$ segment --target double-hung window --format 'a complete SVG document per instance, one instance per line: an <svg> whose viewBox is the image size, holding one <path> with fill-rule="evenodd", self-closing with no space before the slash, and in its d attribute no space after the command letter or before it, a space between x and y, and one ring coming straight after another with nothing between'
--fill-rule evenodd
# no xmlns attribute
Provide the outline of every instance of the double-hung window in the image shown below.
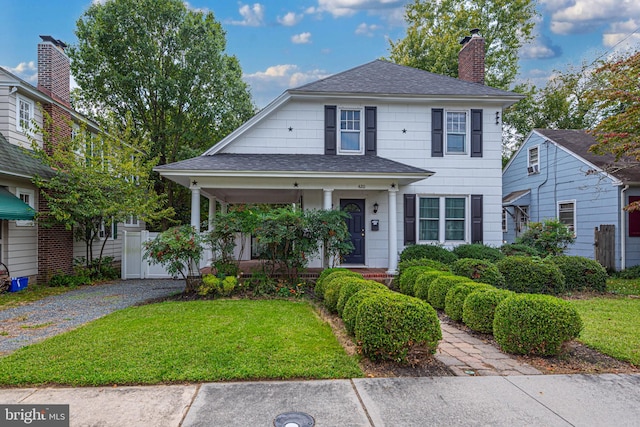
<svg viewBox="0 0 640 427"><path fill-rule="evenodd" d="M426 196L419 199L419 240L423 241L438 242L442 243L449 242L458 242L466 240L467 217L467 197Z"/></svg>
<svg viewBox="0 0 640 427"><path fill-rule="evenodd" d="M528 174L530 175L539 173L540 169L539 160L539 145L537 145L528 149Z"/></svg>
<svg viewBox="0 0 640 427"><path fill-rule="evenodd" d="M363 152L362 112L360 109L340 108L339 113L339 117L340 127L338 147L341 154L362 154Z"/></svg>
<svg viewBox="0 0 640 427"><path fill-rule="evenodd" d="M21 201L35 210L35 192L32 190L17 188L16 193L16 197L18 197ZM35 221L29 220L16 220L16 226L33 226Z"/></svg>
<svg viewBox="0 0 640 427"><path fill-rule="evenodd" d="M558 202L558 218L560 222L564 224L572 231L575 236L576 232L576 204L575 200L573 201L562 201Z"/></svg>
<svg viewBox="0 0 640 427"><path fill-rule="evenodd" d="M467 129L467 111L447 111L446 116L446 154L462 154L466 153Z"/></svg>
<svg viewBox="0 0 640 427"><path fill-rule="evenodd" d="M32 121L34 117L34 106L33 102L29 100L18 95L16 98L16 127L17 131L21 132L26 133L30 132L32 125Z"/></svg>

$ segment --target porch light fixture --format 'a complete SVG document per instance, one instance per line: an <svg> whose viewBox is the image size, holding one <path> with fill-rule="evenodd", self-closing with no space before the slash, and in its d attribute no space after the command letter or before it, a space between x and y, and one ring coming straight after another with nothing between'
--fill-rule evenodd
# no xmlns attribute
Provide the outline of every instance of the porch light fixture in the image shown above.
<svg viewBox="0 0 640 427"><path fill-rule="evenodd" d="M497 126L500 122L500 114L501 113L497 112L495 114L495 123Z"/></svg>
<svg viewBox="0 0 640 427"><path fill-rule="evenodd" d="M377 202L376 201L373 205L373 213L376 214L377 214L379 206Z"/></svg>

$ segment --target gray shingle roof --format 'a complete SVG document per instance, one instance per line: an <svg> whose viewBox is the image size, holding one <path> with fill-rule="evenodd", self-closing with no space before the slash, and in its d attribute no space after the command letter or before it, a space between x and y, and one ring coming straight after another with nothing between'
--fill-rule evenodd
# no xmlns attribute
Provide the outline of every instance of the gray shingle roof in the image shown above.
<svg viewBox="0 0 640 427"><path fill-rule="evenodd" d="M640 168L637 163L631 159L622 159L617 163L617 167L613 167L615 159L613 154L600 155L590 152L589 148L593 145L598 143L594 136L583 130L562 130L540 129L533 129L538 133L572 152L624 182L632 182L636 183L640 182Z"/></svg>
<svg viewBox="0 0 640 427"><path fill-rule="evenodd" d="M316 172L339 173L363 173L428 175L432 172L376 156L352 156L300 154L229 154L222 153L213 155L196 157L178 162L156 167L155 170L161 171L179 171L183 170L204 171L252 171L275 172Z"/></svg>
<svg viewBox="0 0 640 427"><path fill-rule="evenodd" d="M342 93L417 96L431 96L435 95L458 96L509 97L517 99L522 98L520 94L492 88L481 84L473 83L450 77L432 73L426 71L381 60L377 60L296 88L290 89L289 93Z"/></svg>
<svg viewBox="0 0 640 427"><path fill-rule="evenodd" d="M46 178L53 176L53 171L44 165L37 159L30 155L29 151L8 142L0 132L0 174L5 173L22 176L29 177L36 175Z"/></svg>

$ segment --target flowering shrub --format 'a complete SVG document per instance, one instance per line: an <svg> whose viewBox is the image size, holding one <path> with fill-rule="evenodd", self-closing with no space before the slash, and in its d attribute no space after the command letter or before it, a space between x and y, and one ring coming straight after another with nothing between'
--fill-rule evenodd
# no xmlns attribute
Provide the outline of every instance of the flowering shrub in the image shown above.
<svg viewBox="0 0 640 427"><path fill-rule="evenodd" d="M202 237L196 232L195 228L189 225L184 225L171 228L161 233L154 239L144 243L144 258L149 260L153 264L160 264L166 269L168 273L176 276L181 275L186 281L186 287L185 292L195 292L200 282L201 277L198 265L203 253Z"/></svg>

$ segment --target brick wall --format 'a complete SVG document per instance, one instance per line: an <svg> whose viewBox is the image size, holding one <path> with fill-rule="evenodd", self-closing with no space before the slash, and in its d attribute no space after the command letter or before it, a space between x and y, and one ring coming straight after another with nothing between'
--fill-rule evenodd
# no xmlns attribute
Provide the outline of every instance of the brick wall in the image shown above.
<svg viewBox="0 0 640 427"><path fill-rule="evenodd" d="M470 82L484 84L485 64L485 39L476 33L471 36L466 38L462 41L463 45L458 57L458 78Z"/></svg>
<svg viewBox="0 0 640 427"><path fill-rule="evenodd" d="M47 283L52 276L58 273L73 274L73 236L72 231L66 230L64 226L56 224L50 227L45 227L38 221L38 277L37 279L39 283ZM45 214L50 210L44 198L40 194L38 206L39 215Z"/></svg>

